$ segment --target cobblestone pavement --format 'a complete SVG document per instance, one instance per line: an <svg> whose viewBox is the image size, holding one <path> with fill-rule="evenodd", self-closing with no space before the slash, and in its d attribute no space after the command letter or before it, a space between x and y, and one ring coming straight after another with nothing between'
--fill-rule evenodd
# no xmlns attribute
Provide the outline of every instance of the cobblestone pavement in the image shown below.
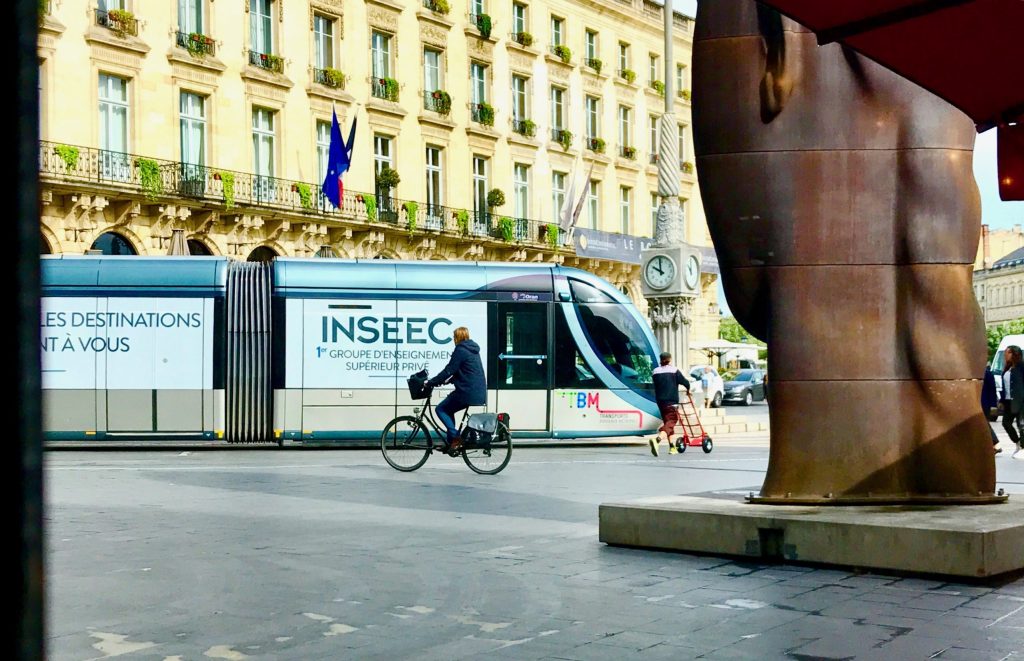
<svg viewBox="0 0 1024 661"><path fill-rule="evenodd" d="M767 447L722 442L711 455L695 452L655 459L638 447L518 448L507 471L496 477L475 476L462 462L436 455L416 474L397 473L371 451L317 451L51 452L47 454L49 659L220 659L776 659L1004 659L1024 656L1024 578L981 584L863 574L821 568L751 564L725 559L612 548L597 542L597 505L602 501L667 494L756 490L767 465ZM1001 486L1024 498L1024 461L1013 461L1006 451L996 459Z"/></svg>

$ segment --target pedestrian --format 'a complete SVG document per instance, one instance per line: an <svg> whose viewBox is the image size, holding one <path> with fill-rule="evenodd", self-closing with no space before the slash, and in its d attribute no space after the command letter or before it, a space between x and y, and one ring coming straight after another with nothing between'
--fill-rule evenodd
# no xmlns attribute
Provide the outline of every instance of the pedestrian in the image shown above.
<svg viewBox="0 0 1024 661"><path fill-rule="evenodd" d="M655 391L655 397L663 423L659 429L657 437L649 440L650 450L656 458L659 454L659 446L663 439L668 442L670 455L679 453L672 441L675 432L675 428L679 421L679 386L683 385L689 393L689 383L681 371L671 364L672 355L664 351L660 356L660 366L654 369L652 375Z"/></svg>
<svg viewBox="0 0 1024 661"><path fill-rule="evenodd" d="M1003 425L1015 447L1012 458L1024 460L1021 444L1021 415L1024 410L1024 364L1022 364L1022 349L1016 345L1011 345L1004 351L1004 369L1002 374L1003 384L1002 400L1000 406L1003 416Z"/></svg>
<svg viewBox="0 0 1024 661"><path fill-rule="evenodd" d="M988 365L986 365L983 379L981 395L981 403L984 417L991 433L992 442L996 455L1003 450L997 446L999 442L996 433L990 423L992 419L992 411L998 407L998 400L994 375Z"/></svg>
<svg viewBox="0 0 1024 661"><path fill-rule="evenodd" d="M710 408L712 397L709 389L713 381L713 369L709 366L705 366L701 374L701 379L702 391L704 394L704 400L703 404L704 408Z"/></svg>
<svg viewBox="0 0 1024 661"><path fill-rule="evenodd" d="M460 327L455 329L453 336L454 348L449 362L441 372L426 383L432 388L451 381L455 388L434 410L446 429L447 451L454 456L461 449L462 443L455 420L455 414L469 407L486 405L487 397L485 377L481 359L479 345L471 339L468 328Z"/></svg>

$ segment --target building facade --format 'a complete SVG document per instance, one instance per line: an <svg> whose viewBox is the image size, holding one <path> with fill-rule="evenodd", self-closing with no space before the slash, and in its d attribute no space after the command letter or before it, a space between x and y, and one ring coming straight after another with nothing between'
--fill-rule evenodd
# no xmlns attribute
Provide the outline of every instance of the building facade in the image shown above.
<svg viewBox="0 0 1024 661"><path fill-rule="evenodd" d="M643 308L637 263L578 256L568 234L557 227L559 211L576 180L591 179L577 226L636 237L651 237L657 205L657 122L663 108L662 7L648 0L347 0L163 0L53 0L40 17L41 174L43 252L166 254L174 230L184 230L190 251L242 259L323 255L368 258L553 261L590 270L619 286ZM674 82L687 242L710 247L692 163L688 76L693 22L676 14ZM339 210L322 197L333 108L345 135L356 122L352 160ZM703 276L704 295L691 306L695 337L717 336L716 274Z"/></svg>
<svg viewBox="0 0 1024 661"><path fill-rule="evenodd" d="M985 325L989 327L1024 319L1024 248L1019 248L994 262L991 268L974 271L974 287L976 297L982 310Z"/></svg>
<svg viewBox="0 0 1024 661"><path fill-rule="evenodd" d="M1021 225L1014 225L1011 229L999 230L991 230L987 224L983 224L978 250L974 267L975 271L993 268L995 262L1024 246L1024 230Z"/></svg>

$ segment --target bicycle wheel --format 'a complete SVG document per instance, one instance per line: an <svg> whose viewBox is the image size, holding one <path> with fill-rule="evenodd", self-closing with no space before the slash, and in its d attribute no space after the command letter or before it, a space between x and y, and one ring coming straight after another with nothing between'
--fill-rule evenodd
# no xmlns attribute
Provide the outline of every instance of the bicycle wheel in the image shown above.
<svg viewBox="0 0 1024 661"><path fill-rule="evenodd" d="M485 445L469 445L464 448L462 456L465 462L475 473L492 475L498 473L506 467L510 460L513 445L511 435L507 427L499 423L498 427L490 443Z"/></svg>
<svg viewBox="0 0 1024 661"><path fill-rule="evenodd" d="M410 416L403 416L394 419L387 425L382 433L380 442L382 454L389 465L397 470L405 472L411 472L421 467L429 457L431 446L429 433L418 418Z"/></svg>

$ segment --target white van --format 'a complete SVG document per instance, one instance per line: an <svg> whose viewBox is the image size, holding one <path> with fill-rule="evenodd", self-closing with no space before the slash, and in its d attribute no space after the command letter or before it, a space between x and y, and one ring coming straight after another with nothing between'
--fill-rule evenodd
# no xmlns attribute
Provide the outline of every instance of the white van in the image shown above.
<svg viewBox="0 0 1024 661"><path fill-rule="evenodd" d="M995 376L995 380L998 399L1002 400L1002 390L1003 382L1001 376L1004 364L1004 353L1006 348L1013 345L1024 348L1024 335L1019 334L1005 336L1001 339L997 350L991 361L990 368Z"/></svg>

